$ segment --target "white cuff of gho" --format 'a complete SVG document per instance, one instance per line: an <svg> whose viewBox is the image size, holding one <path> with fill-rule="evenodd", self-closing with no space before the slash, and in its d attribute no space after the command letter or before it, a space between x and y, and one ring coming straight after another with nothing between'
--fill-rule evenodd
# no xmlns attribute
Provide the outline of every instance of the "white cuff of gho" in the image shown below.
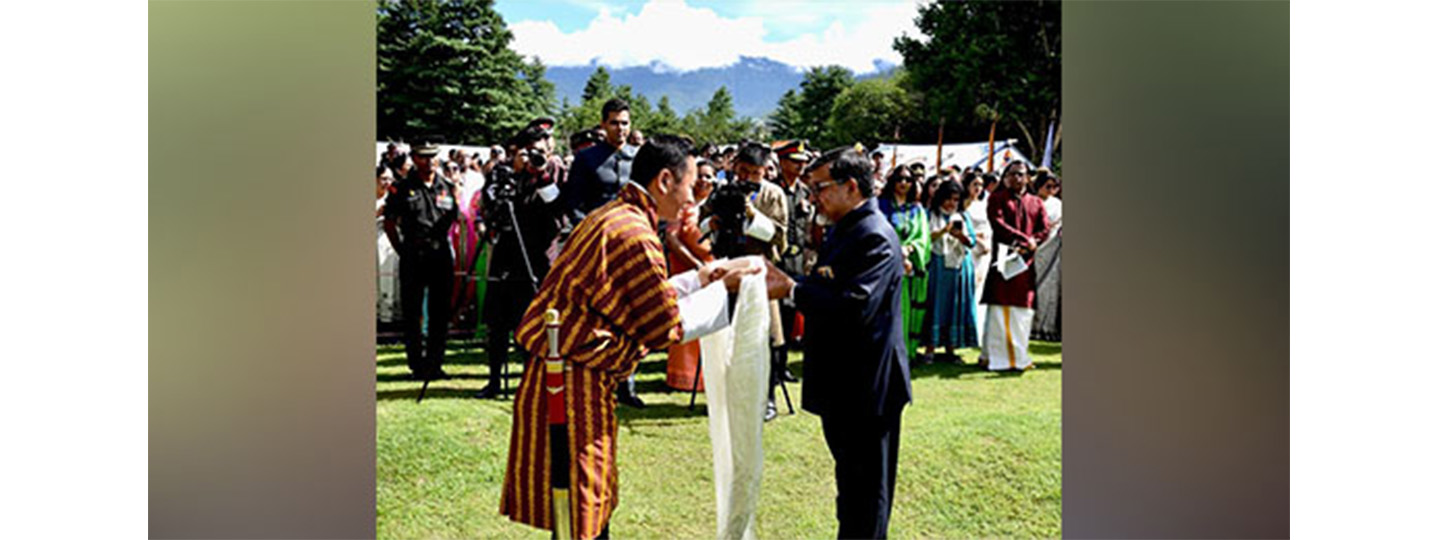
<svg viewBox="0 0 1440 540"><path fill-rule="evenodd" d="M682 322L682 342L689 342L720 330L729 325L728 295L723 281L715 281L695 292L678 297L678 306Z"/></svg>
<svg viewBox="0 0 1440 540"><path fill-rule="evenodd" d="M537 189L536 192L545 203L550 203L560 196L560 190L556 184L552 183L544 187Z"/></svg>
<svg viewBox="0 0 1440 540"><path fill-rule="evenodd" d="M711 231L711 217L707 217L699 222L699 230L702 236L707 236Z"/></svg>
<svg viewBox="0 0 1440 540"><path fill-rule="evenodd" d="M762 242L768 242L774 235L776 231L774 223L763 214L756 212L745 230L746 235Z"/></svg>
<svg viewBox="0 0 1440 540"><path fill-rule="evenodd" d="M693 293L701 288L700 281L697 270L691 270L668 278L669 283L677 290L678 295L682 298L686 295Z"/></svg>

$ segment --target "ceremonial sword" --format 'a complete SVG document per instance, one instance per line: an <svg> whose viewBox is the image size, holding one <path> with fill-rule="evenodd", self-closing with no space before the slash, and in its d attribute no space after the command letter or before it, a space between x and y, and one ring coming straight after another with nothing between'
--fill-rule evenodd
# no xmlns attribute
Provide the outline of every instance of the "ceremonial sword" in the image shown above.
<svg viewBox="0 0 1440 540"><path fill-rule="evenodd" d="M559 311L550 308L544 315L548 348L548 354L545 360L545 386L547 394L547 409L551 459L552 513L555 537L568 540L572 538L570 520L572 511L569 489L569 465L567 411L565 404L564 363L559 352Z"/></svg>

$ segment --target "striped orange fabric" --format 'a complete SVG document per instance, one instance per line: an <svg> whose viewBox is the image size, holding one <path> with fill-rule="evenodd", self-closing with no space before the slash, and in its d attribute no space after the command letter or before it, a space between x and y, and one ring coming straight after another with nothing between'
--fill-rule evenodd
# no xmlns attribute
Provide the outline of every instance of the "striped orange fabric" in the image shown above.
<svg viewBox="0 0 1440 540"><path fill-rule="evenodd" d="M666 281L666 263L656 229L655 207L648 194L634 184L627 184L615 200L595 210L577 226L523 317L515 339L531 356L516 394L508 463L502 490L500 512L515 521L548 530L552 529L549 446L543 378L543 357L547 349L542 313L551 308L560 311L560 354L566 361L565 383L571 463L572 530L578 538L594 538L605 527L618 501L618 472L616 468L616 430L614 389L618 381L628 377L648 350L665 347L680 340L681 328L676 291Z"/></svg>

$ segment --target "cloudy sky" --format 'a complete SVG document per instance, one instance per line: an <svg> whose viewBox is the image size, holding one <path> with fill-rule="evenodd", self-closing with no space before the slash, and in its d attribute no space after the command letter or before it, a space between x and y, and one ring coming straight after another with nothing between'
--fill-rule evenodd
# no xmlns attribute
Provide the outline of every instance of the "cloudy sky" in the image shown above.
<svg viewBox="0 0 1440 540"><path fill-rule="evenodd" d="M629 67L657 62L682 71L733 64L742 56L766 57L800 67L837 64L860 73L873 71L876 59L900 65L901 57L891 47L893 39L902 33L919 36L913 24L918 5L929 0L853 0L831 1L769 0L544 0L497 0L496 5L515 35L514 48L525 56L538 56L549 66L587 65L592 59L610 67Z"/></svg>

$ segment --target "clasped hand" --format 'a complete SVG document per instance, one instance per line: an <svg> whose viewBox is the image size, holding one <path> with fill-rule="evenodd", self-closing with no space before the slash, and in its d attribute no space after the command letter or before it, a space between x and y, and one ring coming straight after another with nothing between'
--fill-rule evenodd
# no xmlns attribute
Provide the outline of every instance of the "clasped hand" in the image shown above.
<svg viewBox="0 0 1440 540"><path fill-rule="evenodd" d="M764 271L768 298L777 299L787 297L794 283L792 279L767 260L760 257L753 256L733 259L724 259L707 263L698 270L701 285L705 286L717 280L724 281L727 291L736 292L743 277Z"/></svg>

